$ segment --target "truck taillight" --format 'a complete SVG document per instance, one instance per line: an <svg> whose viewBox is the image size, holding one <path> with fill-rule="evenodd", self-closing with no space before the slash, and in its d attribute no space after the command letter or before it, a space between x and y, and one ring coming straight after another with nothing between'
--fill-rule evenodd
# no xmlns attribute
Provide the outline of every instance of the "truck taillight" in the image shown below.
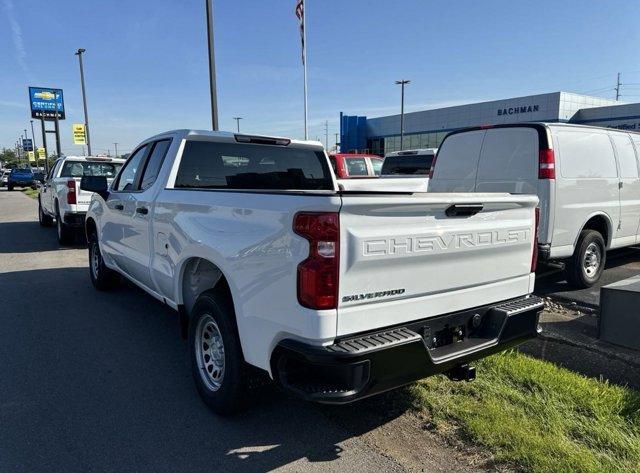
<svg viewBox="0 0 640 473"><path fill-rule="evenodd" d="M297 290L298 300L301 305L313 309L333 309L337 307L338 295L339 251L339 213L300 212L294 218L293 231L309 241L309 256L298 265L297 276Z"/></svg>
<svg viewBox="0 0 640 473"><path fill-rule="evenodd" d="M540 218L540 208L536 206L535 211L535 222L533 240L533 247L531 265L531 271L529 271L533 273L537 270L538 248L538 234Z"/></svg>
<svg viewBox="0 0 640 473"><path fill-rule="evenodd" d="M76 192L76 181L74 180L68 180L67 183L68 190L67 193L67 200L68 204L75 204L77 203Z"/></svg>
<svg viewBox="0 0 640 473"><path fill-rule="evenodd" d="M432 160L428 176L430 180L431 179L432 179L434 174L435 164L436 166L437 155L434 155L433 160Z"/></svg>
<svg viewBox="0 0 640 473"><path fill-rule="evenodd" d="M539 153L539 172L538 179L555 179L555 160L554 151L551 149L542 149Z"/></svg>

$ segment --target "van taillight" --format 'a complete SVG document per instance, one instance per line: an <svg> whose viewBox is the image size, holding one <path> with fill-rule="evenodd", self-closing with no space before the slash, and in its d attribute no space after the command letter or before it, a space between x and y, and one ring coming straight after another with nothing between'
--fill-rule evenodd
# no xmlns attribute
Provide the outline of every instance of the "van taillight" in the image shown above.
<svg viewBox="0 0 640 473"><path fill-rule="evenodd" d="M430 180L431 178L432 180L434 173L434 171L436 163L437 155L434 155L432 160L428 176Z"/></svg>
<svg viewBox="0 0 640 473"><path fill-rule="evenodd" d="M300 212L294 218L293 229L296 233L309 241L309 256L298 265L297 276L297 290L298 300L301 305L313 309L333 309L337 307L338 295L339 248L339 213L332 213Z"/></svg>
<svg viewBox="0 0 640 473"><path fill-rule="evenodd" d="M535 222L533 240L533 248L531 264L531 268L530 272L534 273L537 269L538 249L538 236L540 217L540 208L536 206L535 211Z"/></svg>
<svg viewBox="0 0 640 473"><path fill-rule="evenodd" d="M555 160L554 151L551 149L542 149L539 153L539 179L555 179Z"/></svg>
<svg viewBox="0 0 640 473"><path fill-rule="evenodd" d="M67 183L68 190L67 193L67 200L68 204L75 204L77 203L76 194L76 181L74 180L68 180Z"/></svg>

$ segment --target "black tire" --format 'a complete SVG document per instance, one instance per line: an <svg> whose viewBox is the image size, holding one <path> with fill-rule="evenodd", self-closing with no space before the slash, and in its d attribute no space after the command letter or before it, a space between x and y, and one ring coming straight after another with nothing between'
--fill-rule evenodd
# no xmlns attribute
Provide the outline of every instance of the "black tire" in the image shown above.
<svg viewBox="0 0 640 473"><path fill-rule="evenodd" d="M188 339L193 377L198 391L203 401L216 413L222 415L230 415L238 412L246 407L247 393L250 383L250 370L244 360L238 335L232 303L228 295L220 290L215 289L205 292L198 298L191 312ZM208 340L221 338L223 346L222 369L215 361L215 346L206 342L208 333ZM216 372L219 385L215 387ZM212 321L216 328L211 326Z"/></svg>
<svg viewBox="0 0 640 473"><path fill-rule="evenodd" d="M12 191L14 190L14 186L10 185L8 187L8 191Z"/></svg>
<svg viewBox="0 0 640 473"><path fill-rule="evenodd" d="M89 271L92 284L97 289L102 291L112 289L116 284L119 277L117 273L106 266L102 257L97 236L94 232L89 237L88 244L89 266Z"/></svg>
<svg viewBox="0 0 640 473"><path fill-rule="evenodd" d="M63 222L59 210L57 203L56 205L56 225L58 240L61 245L68 245L72 243L74 239L74 234L73 229Z"/></svg>
<svg viewBox="0 0 640 473"><path fill-rule="evenodd" d="M566 263L565 270L567 281L573 286L577 288L588 288L597 283L601 276L606 263L606 246L603 237L598 231L592 230L583 230L581 233L573 255Z"/></svg>
<svg viewBox="0 0 640 473"><path fill-rule="evenodd" d="M53 223L53 219L43 211L43 210L40 199L38 199L38 212L39 224L44 227L50 227Z"/></svg>

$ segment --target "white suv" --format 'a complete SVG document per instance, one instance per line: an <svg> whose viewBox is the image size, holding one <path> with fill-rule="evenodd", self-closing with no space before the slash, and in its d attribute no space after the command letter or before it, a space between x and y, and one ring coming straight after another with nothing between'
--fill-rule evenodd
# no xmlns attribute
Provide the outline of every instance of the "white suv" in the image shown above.
<svg viewBox="0 0 640 473"><path fill-rule="evenodd" d="M56 220L58 239L61 244L67 244L72 240L74 228L83 228L84 220L91 199L92 193L80 190L80 181L83 176L105 176L109 182L116 176L125 160L102 157L89 157L67 156L57 160L40 188L38 197L39 211L39 221L42 226L50 226Z"/></svg>

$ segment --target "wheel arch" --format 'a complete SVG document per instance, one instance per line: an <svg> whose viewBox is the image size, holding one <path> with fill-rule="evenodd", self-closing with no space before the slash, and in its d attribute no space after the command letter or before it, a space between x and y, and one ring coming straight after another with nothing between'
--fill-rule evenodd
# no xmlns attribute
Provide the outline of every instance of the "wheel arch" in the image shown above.
<svg viewBox="0 0 640 473"><path fill-rule="evenodd" d="M577 247L580 235L585 230L594 230L599 232L602 236L605 242L606 250L610 247L612 239L613 229L613 224L608 214L601 212L590 215L576 236L574 244L574 252Z"/></svg>

